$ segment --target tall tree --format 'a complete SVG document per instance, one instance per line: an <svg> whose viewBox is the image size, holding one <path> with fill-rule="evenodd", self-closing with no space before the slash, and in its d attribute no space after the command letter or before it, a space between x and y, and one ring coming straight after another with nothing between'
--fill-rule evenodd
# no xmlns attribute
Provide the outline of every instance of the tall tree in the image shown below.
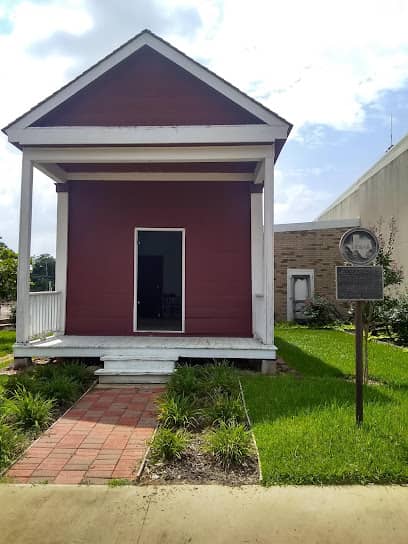
<svg viewBox="0 0 408 544"><path fill-rule="evenodd" d="M32 257L31 286L31 291L52 291L55 287L55 258L49 254L41 254L41 255Z"/></svg>
<svg viewBox="0 0 408 544"><path fill-rule="evenodd" d="M17 271L18 255L5 244L0 236L0 302L16 301Z"/></svg>

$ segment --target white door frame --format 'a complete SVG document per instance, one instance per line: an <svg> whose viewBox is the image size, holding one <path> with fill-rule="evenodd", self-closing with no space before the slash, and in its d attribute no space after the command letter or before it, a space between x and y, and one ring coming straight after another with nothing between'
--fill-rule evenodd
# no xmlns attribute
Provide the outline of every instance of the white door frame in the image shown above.
<svg viewBox="0 0 408 544"><path fill-rule="evenodd" d="M294 317L293 313L293 309L291 287L292 277L294 276L301 275L310 276L310 282L311 298L314 294L314 269L302 269L288 268L287 271L287 321L293 321Z"/></svg>
<svg viewBox="0 0 408 544"><path fill-rule="evenodd" d="M167 228L163 227L135 227L134 246L134 291L133 332L146 333L163 333L176 334L185 333L185 228L177 227L176 228L170 227ZM182 233L182 309L181 330L174 331L162 330L140 330L137 326L137 299L138 291L137 293L138 285L138 231L150 231L165 232L170 231Z"/></svg>

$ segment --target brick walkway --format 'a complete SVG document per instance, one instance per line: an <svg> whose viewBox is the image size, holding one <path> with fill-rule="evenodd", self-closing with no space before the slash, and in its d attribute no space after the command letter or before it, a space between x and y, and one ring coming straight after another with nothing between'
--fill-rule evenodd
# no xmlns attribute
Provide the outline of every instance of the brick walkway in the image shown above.
<svg viewBox="0 0 408 544"><path fill-rule="evenodd" d="M164 386L137 385L115 388L101 388L97 387L88 393L63 416L56 421L27 451L23 458L9 469L7 476L17 483L33 483L44 482L60 484L97 483L103 484L114 478L132 479L140 464L156 425L156 414L155 399L164 390Z"/></svg>

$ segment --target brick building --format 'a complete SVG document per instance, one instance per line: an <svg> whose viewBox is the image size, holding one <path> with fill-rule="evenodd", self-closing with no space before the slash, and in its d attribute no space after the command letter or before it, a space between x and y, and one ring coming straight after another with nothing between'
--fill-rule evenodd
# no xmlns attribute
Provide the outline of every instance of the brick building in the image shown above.
<svg viewBox="0 0 408 544"><path fill-rule="evenodd" d="M301 318L304 300L314 295L319 295L335 301L335 266L344 264L338 249L340 237L351 227L359 226L359 219L347 219L349 220L326 221L275 225L275 320L280 321L290 321Z"/></svg>

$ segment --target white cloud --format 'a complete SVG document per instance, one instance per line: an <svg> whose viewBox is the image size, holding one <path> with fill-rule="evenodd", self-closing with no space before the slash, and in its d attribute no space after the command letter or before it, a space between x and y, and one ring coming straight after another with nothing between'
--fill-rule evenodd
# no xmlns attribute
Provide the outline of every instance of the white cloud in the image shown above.
<svg viewBox="0 0 408 544"><path fill-rule="evenodd" d="M296 179L320 174L324 170L312 169L303 173L299 170L293 171L289 175L277 168L275 172L275 211L274 222L278 224L280 223L303 222L314 220L324 207L334 196L327 191L317 190Z"/></svg>
<svg viewBox="0 0 408 544"><path fill-rule="evenodd" d="M4 125L62 85L85 64L89 64L146 26L151 26L176 45L295 124L296 136L307 144L320 142L322 131L319 127L328 126L343 130L364 130L366 106L376 101L382 91L400 88L408 82L408 34L405 29L408 18L408 2L400 0L345 0L336 3L325 0L287 0L283 2L275 0L166 0L127 2L123 0L114 3L118 8L112 11L110 0L57 0L39 3L27 1L10 3L7 11L0 11L1 15L11 17L13 28L11 33L0 35L0 54L3 78L0 88L0 125ZM0 148L0 232L14 248L17 239L20 155L6 146L3 138ZM317 214L328 195L317 194L309 184L285 174L286 185L281 187L276 207L277 221L304 220ZM55 196L52 182L36 176L36 202L33 237L33 252L52 251L54 246ZM41 43L50 46L38 49Z"/></svg>
<svg viewBox="0 0 408 544"><path fill-rule="evenodd" d="M217 32L207 32L211 14L203 18L204 28L200 40L195 40L192 46L195 56L205 57L213 69L245 90L251 89L253 95L295 124L298 130L307 123L328 125L342 130L360 128L364 121L364 106L377 98L382 90L400 88L408 79L408 34L405 29L408 18L408 3L400 0L345 0L336 3L325 0L290 0L282 1L260 0L244 1L224 0L222 10L222 18L217 18Z"/></svg>

